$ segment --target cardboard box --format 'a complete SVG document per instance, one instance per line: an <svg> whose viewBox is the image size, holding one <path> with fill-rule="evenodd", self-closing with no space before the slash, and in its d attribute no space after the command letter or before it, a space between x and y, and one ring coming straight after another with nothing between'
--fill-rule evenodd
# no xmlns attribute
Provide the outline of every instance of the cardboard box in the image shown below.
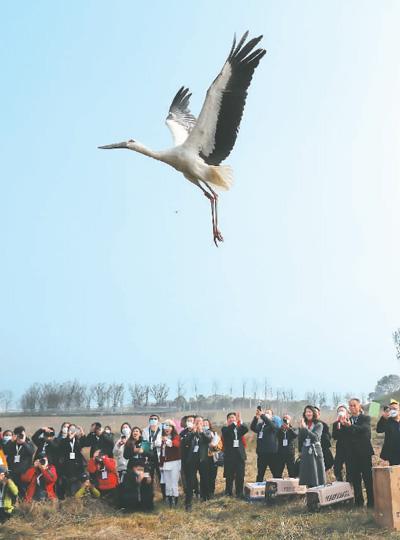
<svg viewBox="0 0 400 540"><path fill-rule="evenodd" d="M354 503L354 492L350 482L333 482L333 483L321 486L317 486L312 488L308 488L306 493L307 499L307 507L311 510L317 510L321 507L329 506L338 503L345 502Z"/></svg>
<svg viewBox="0 0 400 540"><path fill-rule="evenodd" d="M245 495L247 499L252 500L264 500L265 496L265 482L255 482L253 483L246 483L245 486Z"/></svg>
<svg viewBox="0 0 400 540"><path fill-rule="evenodd" d="M306 486L299 485L299 479L295 478L273 478L266 481L265 491L265 495L267 502L277 497L284 496L288 496L305 495L306 491Z"/></svg>
<svg viewBox="0 0 400 540"><path fill-rule="evenodd" d="M400 530L400 465L395 466L377 467L372 468L373 476L374 504L374 516L375 520L381 527Z"/></svg>

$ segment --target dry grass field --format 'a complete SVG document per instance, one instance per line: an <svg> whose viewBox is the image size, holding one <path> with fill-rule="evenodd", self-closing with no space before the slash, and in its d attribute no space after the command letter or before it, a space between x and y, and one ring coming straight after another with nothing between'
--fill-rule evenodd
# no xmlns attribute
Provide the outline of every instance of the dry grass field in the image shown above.
<svg viewBox="0 0 400 540"><path fill-rule="evenodd" d="M308 513L303 499L278 503L271 507L261 503L250 503L222 497L224 484L221 470L218 471L217 498L205 503L195 502L192 513L185 513L181 503L178 509L169 510L161 501L157 489L156 508L153 514L124 514L111 508L100 501L83 502L72 500L54 504L20 505L13 519L0 528L0 538L5 540L35 538L67 540L96 538L110 540L123 538L174 539L259 539L263 538L287 540L296 539L374 539L383 538L400 539L400 534L379 529L374 522L372 513L366 509L353 509L347 506L339 506L316 513ZM246 470L246 481L255 481L256 461L253 438L249 437L248 460ZM49 424L48 419L47 418L19 419L30 431L30 421L34 427ZM116 427L120 424L120 416L101 420ZM76 422L88 427L93 419L83 418ZM60 421L53 418L51 424L58 426ZM17 423L14 417L11 424L1 421L4 426Z"/></svg>

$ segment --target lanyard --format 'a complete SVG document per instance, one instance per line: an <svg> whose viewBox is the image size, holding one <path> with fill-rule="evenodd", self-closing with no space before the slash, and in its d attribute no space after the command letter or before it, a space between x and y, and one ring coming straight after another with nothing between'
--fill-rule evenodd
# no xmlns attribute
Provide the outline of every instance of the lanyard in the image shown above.
<svg viewBox="0 0 400 540"><path fill-rule="evenodd" d="M238 438L238 432L236 426L234 429L234 437L236 441Z"/></svg>
<svg viewBox="0 0 400 540"><path fill-rule="evenodd" d="M22 447L22 445L18 445L17 443L16 448L16 453L18 456Z"/></svg>
<svg viewBox="0 0 400 540"><path fill-rule="evenodd" d="M72 454L74 452L75 438L74 439L70 441L71 450Z"/></svg>

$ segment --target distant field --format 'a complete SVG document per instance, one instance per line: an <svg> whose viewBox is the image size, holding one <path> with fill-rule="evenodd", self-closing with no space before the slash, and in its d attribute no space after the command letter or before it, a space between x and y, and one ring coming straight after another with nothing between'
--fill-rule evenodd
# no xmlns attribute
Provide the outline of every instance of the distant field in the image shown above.
<svg viewBox="0 0 400 540"><path fill-rule="evenodd" d="M381 538L400 539L400 534L382 530L375 525L371 511L339 506L313 514L307 511L303 499L267 507L262 503L249 503L223 497L224 482L220 468L217 483L217 498L205 503L195 502L192 513L188 514L182 509L182 499L178 510L169 510L161 503L158 489L156 489L156 511L150 515L141 513L125 515L97 501L84 504L80 501L71 500L61 503L29 506L21 505L14 518L0 529L0 539L8 540L45 538L58 540L87 539L92 538L110 540L123 539L190 539L237 540L241 539L318 540L327 538L340 540L361 539L375 540ZM246 481L254 481L256 474L255 438L250 434L246 472ZM60 418L21 418L27 429L48 424L59 426ZM115 429L121 424L121 417L102 417L103 423L110 423ZM85 428L89 426L94 417L82 417L75 420ZM130 417L130 421L143 425L143 417ZM376 456L375 463L380 462ZM16 419L12 418L12 426Z"/></svg>

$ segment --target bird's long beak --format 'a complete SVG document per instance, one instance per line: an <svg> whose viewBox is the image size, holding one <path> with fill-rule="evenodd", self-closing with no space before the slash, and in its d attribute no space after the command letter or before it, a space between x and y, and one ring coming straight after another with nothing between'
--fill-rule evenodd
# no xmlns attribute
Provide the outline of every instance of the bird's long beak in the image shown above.
<svg viewBox="0 0 400 540"><path fill-rule="evenodd" d="M97 148L102 149L107 149L124 148L128 148L127 143L128 142L119 142L121 143L116 143L108 145L100 146Z"/></svg>

